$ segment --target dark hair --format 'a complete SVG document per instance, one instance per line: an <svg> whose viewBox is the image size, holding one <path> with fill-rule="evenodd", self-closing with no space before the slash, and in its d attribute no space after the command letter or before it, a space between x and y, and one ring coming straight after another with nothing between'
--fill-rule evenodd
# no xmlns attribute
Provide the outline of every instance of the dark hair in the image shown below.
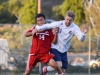
<svg viewBox="0 0 100 75"><path fill-rule="evenodd" d="M75 17L75 13L72 11L70 10L66 12L66 15L73 18L73 21Z"/></svg>
<svg viewBox="0 0 100 75"><path fill-rule="evenodd" d="M45 15L41 13L40 13L36 15L35 19L40 18L38 17L43 17L45 21Z"/></svg>

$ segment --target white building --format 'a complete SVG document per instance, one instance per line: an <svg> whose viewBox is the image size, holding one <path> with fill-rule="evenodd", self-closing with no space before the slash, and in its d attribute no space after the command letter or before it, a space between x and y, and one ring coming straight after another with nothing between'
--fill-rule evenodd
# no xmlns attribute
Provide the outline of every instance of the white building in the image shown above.
<svg viewBox="0 0 100 75"><path fill-rule="evenodd" d="M2 69L4 69L8 67L8 54L9 50L8 41L5 39L0 39L0 65Z"/></svg>

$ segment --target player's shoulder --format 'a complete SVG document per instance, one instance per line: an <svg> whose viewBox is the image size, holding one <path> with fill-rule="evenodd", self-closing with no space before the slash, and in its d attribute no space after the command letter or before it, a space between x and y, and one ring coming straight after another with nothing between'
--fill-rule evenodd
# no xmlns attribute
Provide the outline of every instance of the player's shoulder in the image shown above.
<svg viewBox="0 0 100 75"><path fill-rule="evenodd" d="M62 21L58 21L58 25L61 26L64 24L64 20L60 20Z"/></svg>
<svg viewBox="0 0 100 75"><path fill-rule="evenodd" d="M37 25L33 25L30 29L31 30L35 29Z"/></svg>
<svg viewBox="0 0 100 75"><path fill-rule="evenodd" d="M77 29L78 28L79 28L77 24L73 23L72 24L73 28Z"/></svg>
<svg viewBox="0 0 100 75"><path fill-rule="evenodd" d="M56 21L60 24L63 24L64 20L60 20L62 21Z"/></svg>

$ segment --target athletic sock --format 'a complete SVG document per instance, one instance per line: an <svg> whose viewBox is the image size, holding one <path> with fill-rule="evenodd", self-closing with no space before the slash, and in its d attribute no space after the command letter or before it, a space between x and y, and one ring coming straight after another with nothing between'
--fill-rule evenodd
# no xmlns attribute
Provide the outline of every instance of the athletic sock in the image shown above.
<svg viewBox="0 0 100 75"><path fill-rule="evenodd" d="M53 71L55 69L51 67L52 66L47 66L47 71Z"/></svg>
<svg viewBox="0 0 100 75"><path fill-rule="evenodd" d="M64 75L63 71L61 74L56 73L55 75Z"/></svg>

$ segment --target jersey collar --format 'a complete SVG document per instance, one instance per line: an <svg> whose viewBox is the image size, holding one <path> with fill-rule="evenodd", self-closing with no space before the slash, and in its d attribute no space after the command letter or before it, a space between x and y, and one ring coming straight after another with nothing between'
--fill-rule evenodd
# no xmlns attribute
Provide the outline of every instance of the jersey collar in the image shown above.
<svg viewBox="0 0 100 75"><path fill-rule="evenodd" d="M63 20L63 24L65 28L69 28L72 27L73 23L73 21L70 26L67 27L65 24L65 20Z"/></svg>

